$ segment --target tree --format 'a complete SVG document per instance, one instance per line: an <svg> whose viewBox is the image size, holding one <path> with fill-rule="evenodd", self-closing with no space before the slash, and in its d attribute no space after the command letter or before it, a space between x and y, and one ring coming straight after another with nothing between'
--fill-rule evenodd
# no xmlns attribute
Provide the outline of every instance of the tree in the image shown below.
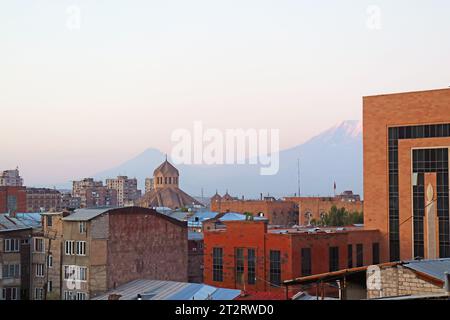
<svg viewBox="0 0 450 320"><path fill-rule="evenodd" d="M328 213L321 217L320 225L325 226L341 227L356 224L363 224L364 222L363 216L363 212L353 211L355 212L349 212L343 207L339 209L335 206L333 206Z"/></svg>

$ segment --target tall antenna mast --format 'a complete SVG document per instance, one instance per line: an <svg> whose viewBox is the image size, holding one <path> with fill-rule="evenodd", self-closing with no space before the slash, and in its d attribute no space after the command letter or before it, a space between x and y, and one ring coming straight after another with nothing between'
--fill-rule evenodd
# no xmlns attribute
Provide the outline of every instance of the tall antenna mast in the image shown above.
<svg viewBox="0 0 450 320"><path fill-rule="evenodd" d="M298 164L297 162L298 170L298 197L302 196L301 195L300 177L300 158L298 158Z"/></svg>

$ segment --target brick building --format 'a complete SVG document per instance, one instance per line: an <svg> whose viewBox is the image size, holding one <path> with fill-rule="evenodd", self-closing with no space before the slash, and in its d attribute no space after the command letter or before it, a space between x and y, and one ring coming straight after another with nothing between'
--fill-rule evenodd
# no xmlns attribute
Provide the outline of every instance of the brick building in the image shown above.
<svg viewBox="0 0 450 320"><path fill-rule="evenodd" d="M0 173L0 186L4 186L17 187L23 186L23 180L20 175L19 172L18 168L14 169L16 170L8 170L1 172Z"/></svg>
<svg viewBox="0 0 450 320"><path fill-rule="evenodd" d="M204 248L203 233L188 231L188 283L203 283L204 255Z"/></svg>
<svg viewBox="0 0 450 320"><path fill-rule="evenodd" d="M430 259L450 257L449 188L450 107L450 89L437 90L364 97L363 119L364 177L364 203L365 223L367 227L380 230L382 238L381 245L382 261L410 260L416 257Z"/></svg>
<svg viewBox="0 0 450 320"><path fill-rule="evenodd" d="M299 220L297 204L293 201L287 200L278 200L272 197L267 197L260 200L240 200L231 196L227 192L223 197L216 193L211 199L210 205L211 211L221 213L230 212L243 213L250 213L255 216L264 217L268 219L270 224L286 226L298 224Z"/></svg>
<svg viewBox="0 0 450 320"><path fill-rule="evenodd" d="M57 211L61 210L62 204L62 195L58 190L46 188L27 188L26 192L27 212L53 211Z"/></svg>
<svg viewBox="0 0 450 320"><path fill-rule="evenodd" d="M117 191L114 189L110 189L103 185L103 181L95 181L91 178L86 178L80 181L74 181L73 184L72 196L80 198L81 208L115 207L118 205L118 200Z"/></svg>
<svg viewBox="0 0 450 320"><path fill-rule="evenodd" d="M276 291L281 290L282 281L289 279L348 268L379 263L379 233L375 230L365 230L356 227L316 229L310 230L303 228L292 228L288 229L270 228L266 220L240 221L229 220L224 222L225 227L219 225L204 231L204 282L208 284L221 287L243 289L250 291Z"/></svg>
<svg viewBox="0 0 450 320"><path fill-rule="evenodd" d="M81 198L79 197L74 197L71 192L63 192L62 195L61 204L61 208L64 209L72 210L76 209L81 208Z"/></svg>
<svg viewBox="0 0 450 320"><path fill-rule="evenodd" d="M30 247L32 235L32 228L24 224L19 220L5 214L0 214L0 300L24 300L29 299L30 293Z"/></svg>
<svg viewBox="0 0 450 320"><path fill-rule="evenodd" d="M359 195L354 195L351 191L347 191L342 194L334 197L286 197L285 200L291 201L297 203L299 208L299 225L310 225L312 220L319 221L326 213L327 215L333 206L337 207L338 209L343 208L350 212L363 212L363 203L360 199Z"/></svg>
<svg viewBox="0 0 450 320"><path fill-rule="evenodd" d="M137 187L137 178L129 178L126 176L119 176L115 179L106 179L106 185L108 189L112 189L116 190L117 194L117 204L120 208L126 205L133 205L134 201L138 200L141 196L141 191Z"/></svg>
<svg viewBox="0 0 450 320"><path fill-rule="evenodd" d="M70 215L63 218L62 287L62 299L70 300L74 299L81 300L87 299L133 280L140 279L168 280L186 282L188 278L188 233L186 223L170 218L151 209L136 207L128 207L116 209L81 209Z"/></svg>
<svg viewBox="0 0 450 320"><path fill-rule="evenodd" d="M27 203L26 205L27 198L26 193L26 189L27 188L23 187L0 186L0 213L9 213L13 215L17 212L27 212Z"/></svg>

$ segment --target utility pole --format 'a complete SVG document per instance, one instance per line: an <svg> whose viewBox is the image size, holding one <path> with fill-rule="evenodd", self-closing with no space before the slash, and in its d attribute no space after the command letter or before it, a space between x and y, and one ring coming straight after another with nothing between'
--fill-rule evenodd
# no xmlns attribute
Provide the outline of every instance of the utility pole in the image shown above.
<svg viewBox="0 0 450 320"><path fill-rule="evenodd" d="M301 192L300 177L300 158L298 158L297 166L298 168L297 167L298 171L298 197L301 197Z"/></svg>

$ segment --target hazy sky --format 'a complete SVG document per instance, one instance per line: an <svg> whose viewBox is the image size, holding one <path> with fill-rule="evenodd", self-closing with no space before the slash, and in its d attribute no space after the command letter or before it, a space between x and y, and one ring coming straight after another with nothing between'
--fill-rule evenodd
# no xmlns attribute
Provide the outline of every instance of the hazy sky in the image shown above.
<svg viewBox="0 0 450 320"><path fill-rule="evenodd" d="M343 120L361 118L361 96L389 92L442 88L450 85L450 2L446 0L386 0L382 1L344 0L221 0L160 0L73 0L69 1L16 0L0 2L0 170L19 166L28 185L56 183L89 175L116 165L152 146L168 153L171 149L170 134L176 128L192 128L193 121L201 120L207 128L280 128L281 148L293 146ZM380 9L380 25L380 29L367 27L374 16L368 8L373 5ZM76 10L80 10L80 29L76 28Z"/></svg>

